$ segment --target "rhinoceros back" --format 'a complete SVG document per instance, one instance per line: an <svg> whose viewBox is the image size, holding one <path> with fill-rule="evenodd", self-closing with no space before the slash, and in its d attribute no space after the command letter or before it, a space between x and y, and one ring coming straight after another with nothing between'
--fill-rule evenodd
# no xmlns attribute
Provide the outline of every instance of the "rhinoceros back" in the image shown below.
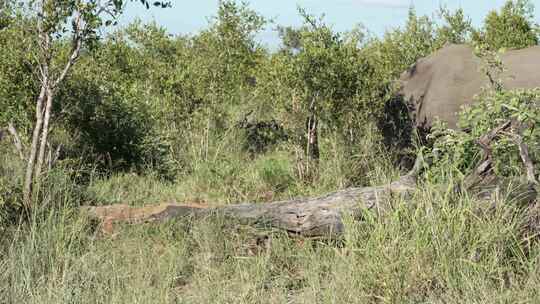
<svg viewBox="0 0 540 304"><path fill-rule="evenodd" d="M475 101L474 96L481 92L482 88L488 86L489 81L482 69L482 60L474 55L472 47L465 45L448 45L429 56L420 60L401 76L402 89L401 93L408 102L413 105L415 122L417 127L429 127L435 119L439 119L447 123L449 128L456 128L457 120L457 114L462 107L470 105ZM506 71L500 76L505 88L511 89L518 88L531 88L540 87L540 47L533 47L525 49L508 51L501 56Z"/></svg>

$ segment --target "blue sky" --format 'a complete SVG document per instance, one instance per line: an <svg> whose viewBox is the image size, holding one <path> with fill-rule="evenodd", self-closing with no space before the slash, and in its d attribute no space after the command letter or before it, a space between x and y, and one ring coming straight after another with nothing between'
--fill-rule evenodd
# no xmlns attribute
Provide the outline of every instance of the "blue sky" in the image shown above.
<svg viewBox="0 0 540 304"><path fill-rule="evenodd" d="M463 8L465 12L477 26L481 24L486 14L491 10L500 8L507 0L252 0L248 2L252 8L266 17L274 19L276 24L285 25L298 25L301 21L297 11L298 4L310 13L318 16L324 13L326 22L332 25L335 30L340 31L350 30L357 24L361 23L376 35L382 35L386 30L403 25L407 17L408 8L413 5L419 14L432 15L442 5L446 6L451 9ZM208 17L216 14L218 0L199 0L191 1L173 0L173 7L166 9L153 9L147 10L137 3L131 3L121 20L121 24L126 24L138 18L144 21L154 21L163 26L172 34L180 34L195 33L208 25ZM279 41L276 33L271 29L276 26L272 26L259 35L259 39L270 48L278 45ZM540 0L533 0L536 10L536 17L537 23L540 15Z"/></svg>

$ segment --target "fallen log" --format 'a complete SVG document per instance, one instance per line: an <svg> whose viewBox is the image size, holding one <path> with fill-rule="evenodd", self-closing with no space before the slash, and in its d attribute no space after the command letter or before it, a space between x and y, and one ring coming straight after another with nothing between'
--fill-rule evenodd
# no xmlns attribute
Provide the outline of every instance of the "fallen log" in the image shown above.
<svg viewBox="0 0 540 304"><path fill-rule="evenodd" d="M404 202L411 202L412 196L417 189L417 178L424 166L423 157L418 157L411 172L397 180L386 185L358 188L350 188L314 198L299 198L290 200L265 203L247 203L215 207L196 205L166 204L138 208L125 205L118 205L91 207L83 207L84 212L94 218L101 220L103 231L111 234L115 223L125 223L134 224L148 222L160 222L176 218L208 216L214 214L219 214L236 219L248 224L268 226L284 230L290 233L310 237L338 235L344 233L344 220L348 215L355 219L361 219L366 212L374 212L379 215L391 207L392 198L400 197ZM501 182L493 173L493 161L489 145L501 133L507 131L511 126L512 122L508 121L481 137L477 142L482 148L484 152L484 160L465 178L462 191L469 191L475 194L484 201L493 201L500 189ZM528 204L538 197L530 176L529 183L514 196L523 204ZM527 151L524 145L521 152L529 176L532 164L527 157Z"/></svg>
<svg viewBox="0 0 540 304"><path fill-rule="evenodd" d="M160 222L175 218L194 216L198 217L218 213L228 217L234 218L248 224L270 226L295 234L310 237L342 234L344 230L344 225L343 221L345 216L361 217L363 212L370 210L379 212L388 209L391 197L398 196L409 197L415 191L416 182L414 176L408 175L395 182L382 186L346 189L315 198L300 198L291 200L257 204L247 203L216 207L210 207L195 205L165 204L138 208L125 205L117 205L94 207L84 207L84 211L93 217L102 220L104 231L109 233L113 231L113 225L118 222L134 224L148 222Z"/></svg>

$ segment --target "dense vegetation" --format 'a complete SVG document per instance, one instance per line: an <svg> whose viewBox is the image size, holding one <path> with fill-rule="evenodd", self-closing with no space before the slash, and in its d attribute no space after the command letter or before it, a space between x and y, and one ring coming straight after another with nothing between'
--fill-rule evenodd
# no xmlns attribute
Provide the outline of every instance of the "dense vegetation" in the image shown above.
<svg viewBox="0 0 540 304"><path fill-rule="evenodd" d="M417 60L450 43L471 43L496 69L496 51L538 45L540 35L529 0L508 1L499 11L490 12L482 28L475 29L463 11L441 8L436 17L419 16L411 8L406 24L377 38L361 27L344 33L336 32L320 18L300 9L303 25L297 28L277 26L283 43L277 51L268 51L256 41L256 35L266 27L276 26L245 4L223 0L207 28L191 36L173 36L157 25L137 22L86 43L77 62L57 90L48 145L49 163L31 209L25 207L22 194L25 162L19 158L4 127L15 125L25 147L29 146L35 121L35 101L39 94L38 57L34 56L36 19L14 1L0 1L0 201L0 303L136 303L220 303L477 302L538 302L540 246L522 231L528 220L520 216L523 210L511 204L502 204L491 214L477 214L473 198L453 194L440 185L457 184L479 159L474 140L504 119L515 117L534 126L540 124L539 91L506 91L499 87L478 97L479 103L461 114L461 126L469 132L451 131L438 124L428 140L430 146L422 148L409 120L406 107L394 98L398 76ZM163 225L126 228L115 237L101 236L93 223L76 213L79 205L122 203L135 205L173 201L191 203L220 204L242 201L263 202L322 193L351 186L376 185L390 180L409 168L418 151L435 160L423 176L415 207L398 207L387 217L350 223L343 241L298 240L278 232L270 234L271 246L261 250L251 242L261 232L218 218L196 223L180 221ZM496 172L504 177L518 177L523 173L515 144L503 138L495 146ZM69 36L60 35L55 40L52 64L64 61L70 50ZM536 165L540 156L540 127L524 135Z"/></svg>

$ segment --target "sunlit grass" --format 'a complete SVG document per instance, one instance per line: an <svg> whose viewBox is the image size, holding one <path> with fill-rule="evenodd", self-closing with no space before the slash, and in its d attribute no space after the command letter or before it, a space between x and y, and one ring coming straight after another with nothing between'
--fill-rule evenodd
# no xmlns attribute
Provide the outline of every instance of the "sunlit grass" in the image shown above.
<svg viewBox="0 0 540 304"><path fill-rule="evenodd" d="M102 236L92 223L82 217L71 206L59 204L34 216L28 224L13 227L3 240L1 249L0 298L7 303L403 303L478 303L533 302L537 300L539 249L537 245L525 248L520 230L523 219L518 208L503 203L490 212L481 212L476 202L466 197L454 197L446 195L433 185L426 184L415 195L414 206L395 200L395 208L382 217L367 213L362 222L348 221L346 233L341 240L291 238L282 232L257 230L220 218L211 218L197 222L181 221L157 225L125 226L112 236Z"/></svg>

